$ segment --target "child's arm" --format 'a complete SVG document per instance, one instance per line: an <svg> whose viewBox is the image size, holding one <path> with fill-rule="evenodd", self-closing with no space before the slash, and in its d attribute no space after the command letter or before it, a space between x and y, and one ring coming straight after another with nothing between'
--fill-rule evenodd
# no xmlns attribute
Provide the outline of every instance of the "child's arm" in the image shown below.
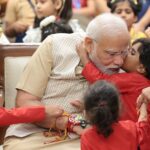
<svg viewBox="0 0 150 150"><path fill-rule="evenodd" d="M148 117L147 108L147 104L145 103L143 103L140 108L139 113L138 123L139 122L144 121L148 121Z"/></svg>
<svg viewBox="0 0 150 150"><path fill-rule="evenodd" d="M1 107L0 110L0 126L6 126L12 124L22 123L35 122L43 120L45 117L45 108L42 106L35 106L37 107L33 106L35 107L27 107L17 108L11 109L9 110Z"/></svg>
<svg viewBox="0 0 150 150"><path fill-rule="evenodd" d="M79 56L84 67L82 71L82 75L91 83L92 83L98 80L102 79L106 79L106 80L110 78L112 76L107 74L106 74L102 72L97 68L96 67L90 60L88 56L88 52L87 54L86 50L84 46L84 43L82 43L78 45L77 48L77 52Z"/></svg>
<svg viewBox="0 0 150 150"><path fill-rule="evenodd" d="M150 133L150 125L148 121L148 116L147 107L148 103L142 103L142 104L139 110L139 115L138 122L136 123L138 139L138 144L140 144L146 141L147 141L148 138Z"/></svg>

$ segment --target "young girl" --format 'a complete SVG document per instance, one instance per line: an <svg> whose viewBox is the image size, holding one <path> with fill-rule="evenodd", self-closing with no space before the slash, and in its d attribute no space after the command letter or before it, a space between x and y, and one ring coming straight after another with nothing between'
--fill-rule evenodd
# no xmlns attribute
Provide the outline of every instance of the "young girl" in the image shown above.
<svg viewBox="0 0 150 150"><path fill-rule="evenodd" d="M107 149L116 150L137 150L139 144L146 141L147 137L150 133L150 126L147 120L147 104L143 103L139 111L139 118L137 123L128 120L124 121L118 121L120 108L119 99L119 94L115 86L103 80L100 81L98 81L89 88L86 93L84 97L84 102L85 110L87 118L92 125L92 127L88 129L86 129L83 133L81 137L81 150L109 150Z"/></svg>
<svg viewBox="0 0 150 150"><path fill-rule="evenodd" d="M138 17L138 13L139 13L141 9L141 5L138 0L111 0L108 4L108 5L110 8L112 13L113 13L120 16L120 17L124 19L127 24L129 32L130 32L131 40L131 44L135 39L142 38L146 37L146 35L142 32L135 32L133 26L133 24L137 21Z"/></svg>
<svg viewBox="0 0 150 150"><path fill-rule="evenodd" d="M56 33L71 33L75 31L80 31L82 30L78 24L76 20L70 20L72 16L72 1L70 0L37 0L36 2L35 11L36 15L34 23L34 26L30 28L29 29L26 34L27 34L23 41L26 42L40 42L44 40L48 35Z"/></svg>
<svg viewBox="0 0 150 150"><path fill-rule="evenodd" d="M132 47L129 51L127 56L122 67L127 73L122 73L114 74L110 75L102 72L102 71L97 69L94 64L90 61L84 48L84 45L80 45L79 49L78 47L78 52L80 56L82 62L85 67L82 71L82 75L91 83L92 83L98 80L104 80L104 79L114 83L118 88L121 94L122 98L123 105L124 107L123 112L120 118L122 120L131 120L135 122L138 120L137 112L136 107L136 102L137 98L141 93L142 89L143 89L150 86L150 81L149 83L150 75L150 39L148 38L145 38L141 39L137 39L137 40L133 42ZM108 58L111 57L118 57L118 55L122 55L123 58L125 54L116 54L109 50L105 52L108 54ZM141 149L142 150L147 150L149 149L148 145L141 145ZM150 105L148 108L149 112L150 110ZM115 64L114 66L111 67L115 67Z"/></svg>

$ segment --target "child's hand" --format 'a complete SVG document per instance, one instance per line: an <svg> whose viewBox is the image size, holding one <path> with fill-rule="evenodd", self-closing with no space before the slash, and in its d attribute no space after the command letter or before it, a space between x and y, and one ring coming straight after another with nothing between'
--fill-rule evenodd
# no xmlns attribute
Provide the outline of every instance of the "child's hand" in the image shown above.
<svg viewBox="0 0 150 150"><path fill-rule="evenodd" d="M84 67L90 60L88 56L88 54L86 50L83 42L82 42L76 46L76 49L79 56L81 60L81 62L83 63Z"/></svg>
<svg viewBox="0 0 150 150"><path fill-rule="evenodd" d="M146 36L150 38L150 27L149 27L145 30L145 34L148 35Z"/></svg>
<svg viewBox="0 0 150 150"><path fill-rule="evenodd" d="M2 107L4 102L4 101L0 96L0 107Z"/></svg>
<svg viewBox="0 0 150 150"><path fill-rule="evenodd" d="M139 111L139 117L138 121L147 121L148 120L147 107L147 103L143 103L140 108Z"/></svg>
<svg viewBox="0 0 150 150"><path fill-rule="evenodd" d="M146 87L148 88L144 88L141 93L137 99L137 108L139 109L143 103L149 103L150 101L150 87Z"/></svg>

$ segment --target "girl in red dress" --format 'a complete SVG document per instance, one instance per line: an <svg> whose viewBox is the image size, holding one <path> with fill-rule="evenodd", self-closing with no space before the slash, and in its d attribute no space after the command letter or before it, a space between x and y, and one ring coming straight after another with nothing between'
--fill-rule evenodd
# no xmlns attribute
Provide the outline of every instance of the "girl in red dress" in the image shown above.
<svg viewBox="0 0 150 150"><path fill-rule="evenodd" d="M147 103L143 103L140 108L139 111L139 117L138 122L134 122L129 120L123 121L118 121L119 117L120 109L120 97L118 91L114 85L104 80L100 80L102 81L98 81L89 87L89 88L85 94L84 98L84 102L85 110L87 118L91 124L92 126L89 128L85 130L81 137L81 150L121 150L137 150L139 144L146 142L147 138L150 133L150 126L148 122L147 109Z"/></svg>

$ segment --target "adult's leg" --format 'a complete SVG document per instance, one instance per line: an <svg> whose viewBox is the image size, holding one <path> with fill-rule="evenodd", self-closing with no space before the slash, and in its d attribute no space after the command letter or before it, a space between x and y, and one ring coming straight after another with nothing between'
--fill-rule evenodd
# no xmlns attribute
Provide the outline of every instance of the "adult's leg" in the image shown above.
<svg viewBox="0 0 150 150"><path fill-rule="evenodd" d="M49 150L47 149L55 150L59 150L63 149L68 150L80 150L80 140L78 139L62 141L61 142L45 144L44 143L52 139L50 138L52 137L45 137L44 138L43 133L36 133L29 136L21 138L13 137L9 137L5 139L4 144L4 150L13 150L11 149L18 150L38 150L36 149L45 150Z"/></svg>

